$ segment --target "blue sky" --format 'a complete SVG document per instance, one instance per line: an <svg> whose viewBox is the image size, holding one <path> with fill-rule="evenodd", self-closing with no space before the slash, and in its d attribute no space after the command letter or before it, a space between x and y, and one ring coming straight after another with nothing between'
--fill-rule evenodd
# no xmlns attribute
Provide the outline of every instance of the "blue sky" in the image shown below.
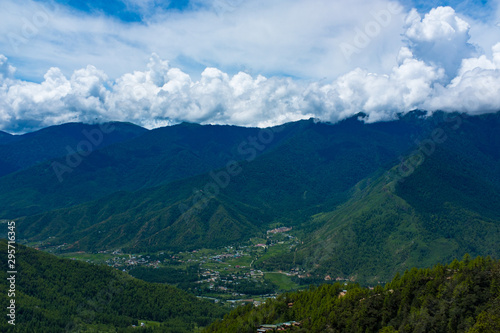
<svg viewBox="0 0 500 333"><path fill-rule="evenodd" d="M104 15L116 18L124 22L141 22L146 17L151 15L156 11L179 11L192 10L194 9L192 5L190 6L189 0L159 1L143 2L145 6L135 5L119 0L109 0L91 1L69 0L60 0L55 2L60 5L67 6L91 15ZM143 10L145 9L149 10L146 12Z"/></svg>
<svg viewBox="0 0 500 333"><path fill-rule="evenodd" d="M204 34L205 24L209 30L211 22L216 30L232 29L235 23L230 19L262 20L258 16L265 12L269 2L250 0L176 0L172 1L138 0L82 1L78 0L38 1L19 1L27 4L9 30L22 39L14 39L14 48L11 40L0 44L0 52L16 64L18 77L30 81L40 82L47 69L53 66L60 67L67 76L77 68L85 67L92 58L92 64L105 70L113 78L130 71L140 69L139 63L145 64L152 53L156 53L193 76L198 76L205 67L212 66L233 74L241 70L268 76L283 76L319 79L323 73L325 78L333 78L341 74L342 70L333 70L334 62L342 61L337 66L353 68L360 66L378 71L390 69L392 64L385 64L361 57L349 62L338 59L332 61L329 69L325 71L326 63L320 64L314 69L297 70L300 61L322 62L321 55L331 52L321 29L331 29L332 35L336 33L334 29L349 33L354 37L356 27L361 28L370 19L369 12L384 7L384 1L371 2L365 1L340 1L341 6L348 12L352 6L361 13L356 17L349 16L350 22L343 20L337 24L335 20L340 18L333 14L331 27L318 25L316 30L308 33L319 40L312 45L308 45L309 51L301 51L295 65L282 63L283 54L279 53L280 59L273 59L273 64L265 63L266 52L255 52L255 48L270 47L265 43L249 43L245 45L237 45L239 39L245 40L244 31L239 31L223 41L226 36L217 32ZM176 29L182 29L182 34L189 34L190 40L186 38L186 45L178 42L170 48L167 38L162 44L160 35L152 41L149 36L129 38L126 34L116 34L97 31L102 38L95 38L93 29L81 29L73 34L64 34L64 27L50 31L52 20L38 30L35 37L23 38L23 29L31 20L30 15L38 8L31 3L36 3L39 8L55 9L56 13L81 18L73 24L106 23L116 29L140 31L140 27L150 27L142 30L142 34L156 34L168 29L168 39L175 39ZM439 6L451 6L458 14L479 22L492 24L498 21L498 1L410 1L398 1L404 13L415 7L422 15ZM399 49L400 35L404 29L400 29L399 33L377 36L374 45L388 47L392 42L394 49ZM280 16L280 6L287 6L286 1L275 1L276 5L268 5L270 12ZM121 47L130 60L116 61L117 54L112 51L117 47ZM289 46L294 42L283 45L282 51L296 52L302 40L297 39L297 45ZM378 49L370 50L366 53L375 53L375 57L387 56ZM311 1L311 7L320 7L324 1ZM192 45L204 40L212 47ZM294 38L281 31L277 38ZM297 33L302 28L299 24L296 29L289 29L291 33ZM230 51L226 58L222 53L224 47ZM120 45L106 44L107 40ZM277 28L266 22L270 29ZM357 9L363 5L367 6L362 10ZM253 26L248 24L241 29ZM263 20L272 20L271 16Z"/></svg>
<svg viewBox="0 0 500 333"><path fill-rule="evenodd" d="M119 0L84 1L74 0L60 0L56 3L63 5L92 14L103 14L120 19L125 22L140 22L146 16L139 6L129 6L126 2ZM415 0L405 1L400 2L408 8L415 8L422 12L426 12L435 7L440 6L450 6L460 13L470 15L476 18L485 19L494 15L493 9L497 6L493 1L479 0L471 0L465 1L457 0L436 2L436 1ZM143 2L147 8L151 10L148 14L158 10L165 11L192 11L204 7L202 1L175 0L173 1L157 1ZM227 1L228 4L235 4L239 0Z"/></svg>
<svg viewBox="0 0 500 333"><path fill-rule="evenodd" d="M81 1L3 0L0 20L0 130L20 132L67 121L89 121L93 119L131 121L151 128L183 121L207 123L226 123L247 126L266 126L313 116L326 121L336 121L361 111L368 113L373 121L390 119L395 114L417 108L453 110L475 113L492 112L500 108L496 90L500 45L500 1L460 1L308 0L212 0L172 1L138 0Z"/></svg>
<svg viewBox="0 0 500 333"><path fill-rule="evenodd" d="M427 1L423 0L421 1L418 0L414 1L405 1L410 7L414 7L423 12L427 12L434 8L438 6L451 6L459 13L470 16L474 18L481 19L496 19L495 14L495 10L498 4L494 1L480 0L469 0L463 1L459 0L443 1Z"/></svg>

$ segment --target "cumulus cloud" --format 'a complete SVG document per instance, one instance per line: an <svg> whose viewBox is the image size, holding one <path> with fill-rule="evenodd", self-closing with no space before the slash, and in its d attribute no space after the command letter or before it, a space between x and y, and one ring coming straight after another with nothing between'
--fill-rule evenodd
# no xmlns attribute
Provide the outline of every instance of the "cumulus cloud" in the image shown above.
<svg viewBox="0 0 500 333"><path fill-rule="evenodd" d="M433 9L422 18L418 12L414 9L411 11L406 20L407 29L405 35L409 42L413 52L416 57L444 68L449 78L453 78L461 64L462 59L472 56L475 51L475 47L468 42L470 38L469 33L470 29L470 25L456 14L454 9L450 7L438 7Z"/></svg>
<svg viewBox="0 0 500 333"><path fill-rule="evenodd" d="M430 97L433 91L433 83L443 77L443 70L426 64L422 61L408 57L398 66L394 67L390 75L381 75L357 69L341 77L331 84L311 89L309 94L314 96L315 105L318 110L323 110L319 118L331 121L337 121L363 111L367 113L370 121L377 121L391 119L399 112L403 112L419 108L426 99Z"/></svg>
<svg viewBox="0 0 500 333"><path fill-rule="evenodd" d="M0 54L0 82L7 78L11 78L13 75L15 71L15 68L8 63L8 59L4 55Z"/></svg>
<svg viewBox="0 0 500 333"><path fill-rule="evenodd" d="M21 131L23 126L41 127L71 121L87 122L112 120L131 121L150 128L185 121L208 123L227 123L247 126L256 125L271 125L313 116L313 114L301 112L305 105L300 96L305 86L290 79L276 78L254 77L242 72L231 76L215 68L208 68L203 71L199 80L193 81L190 76L178 69L170 67L168 63L154 54L151 58L145 71L137 71L123 75L114 82L108 82L105 73L92 66L75 71L70 78L65 77L58 68L51 68L45 75L41 84L17 80L9 80L0 92L0 98L3 102L0 108L1 126L3 130Z"/></svg>
<svg viewBox="0 0 500 333"><path fill-rule="evenodd" d="M309 81L278 76L255 75L242 71L231 74L214 67L207 67L195 77L174 66L156 54L152 55L143 70L137 70L112 79L103 71L90 65L66 76L60 68L49 68L40 84L14 78L14 69L5 56L0 55L0 129L15 132L20 132L70 121L92 122L113 120L133 122L149 128L174 124L183 121L217 124L231 124L245 126L269 126L312 117L334 122L364 111L370 122L393 119L397 114L415 109L457 111L475 114L500 111L500 42L492 46L491 53L480 54L472 49L468 38L469 24L448 7L439 7L422 16L413 10L407 15L405 36L409 42L394 55L394 65L385 72L374 72L360 66L331 80ZM439 50L447 54L456 49L448 61ZM450 48L445 51L440 49L442 44ZM422 45L430 47L427 51Z"/></svg>
<svg viewBox="0 0 500 333"><path fill-rule="evenodd" d="M500 42L492 47L492 59L488 59L483 55L476 58L463 59L462 64L459 70L459 75L452 80L448 85L444 86L437 84L433 98L425 103L425 107L431 110L438 109L446 111L454 111L467 112L471 114L477 114L500 111Z"/></svg>
<svg viewBox="0 0 500 333"><path fill-rule="evenodd" d="M126 6L139 12L143 22L124 22L96 11L91 13L79 12L66 6L60 6L54 1L46 2L26 0L3 0L0 16L0 52L12 59L17 59L24 64L18 68L18 73L28 80L39 81L48 68L57 66L65 75L70 76L74 69L91 64L106 71L107 75L114 80L126 73L142 67L152 53L158 54L197 79L204 68L212 66L232 75L242 71L269 76L280 74L309 79L334 78L344 73L346 69L358 66L370 68L374 71L389 70L393 64L385 54L395 55L400 46L404 12L393 13L367 46L349 62L345 58L339 45L343 42L352 43L358 29L374 28L369 23L375 20L374 15L393 7L388 0L361 0L341 1L319 0L244 0L189 1L189 8L185 10L163 10L158 8L159 1L139 0L124 0ZM374 57L370 54L381 53L381 57Z"/></svg>

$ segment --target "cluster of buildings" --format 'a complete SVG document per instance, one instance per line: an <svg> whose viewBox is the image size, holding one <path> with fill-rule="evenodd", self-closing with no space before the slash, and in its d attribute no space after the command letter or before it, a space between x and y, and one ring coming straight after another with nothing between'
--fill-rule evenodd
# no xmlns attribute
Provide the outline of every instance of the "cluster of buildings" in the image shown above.
<svg viewBox="0 0 500 333"><path fill-rule="evenodd" d="M329 275L326 275L324 279L325 281L329 281L334 280L338 282L345 281L351 281L347 278L337 277L335 279Z"/></svg>
<svg viewBox="0 0 500 333"><path fill-rule="evenodd" d="M237 252L234 254L229 253L214 255L216 256L209 257L210 260L221 262L225 259L231 258L229 259L235 259L239 258L244 254Z"/></svg>
<svg viewBox="0 0 500 333"><path fill-rule="evenodd" d="M301 322L292 321L276 324L264 324L259 327L256 332L259 333L266 332L281 331L285 331L292 327L296 327L301 326Z"/></svg>
<svg viewBox="0 0 500 333"><path fill-rule="evenodd" d="M287 232L292 230L292 227L278 227L280 228L270 229L272 230L267 230L267 234L273 234Z"/></svg>
<svg viewBox="0 0 500 333"><path fill-rule="evenodd" d="M238 284L237 280L244 280L252 278L262 278L264 273L260 270L256 270L252 269L248 272L237 274L233 274L221 277L219 270L207 269L209 268L203 270L200 274L200 280L196 281L197 284L208 283L209 285L209 289L214 290L225 292L231 291L227 288L234 284ZM241 297L244 294L240 294Z"/></svg>
<svg viewBox="0 0 500 333"><path fill-rule="evenodd" d="M107 265L112 267L117 268L125 266L144 266L158 268L161 262L158 260L149 261L149 256L144 257L140 255L134 256L129 255L129 258L123 257L114 257L105 261Z"/></svg>
<svg viewBox="0 0 500 333"><path fill-rule="evenodd" d="M227 303L233 304L233 308L235 306L247 304L251 303L255 306L259 306L263 304L264 301L260 300L250 299L238 299L234 300L227 300ZM267 294L263 295L258 296L264 300L267 299L274 299L276 298L276 294ZM239 295L243 296L243 293Z"/></svg>

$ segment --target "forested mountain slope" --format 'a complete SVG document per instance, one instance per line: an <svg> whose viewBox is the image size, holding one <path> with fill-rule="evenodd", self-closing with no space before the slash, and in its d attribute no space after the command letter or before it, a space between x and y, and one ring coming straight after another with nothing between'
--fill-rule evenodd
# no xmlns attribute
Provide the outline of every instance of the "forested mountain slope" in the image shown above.
<svg viewBox="0 0 500 333"><path fill-rule="evenodd" d="M492 333L500 331L500 262L487 258L479 257L473 260L467 255L463 261L455 261L447 265L437 265L431 269L412 269L394 277L391 282L383 286L377 286L372 290L354 285L344 286L343 284L323 285L299 292L284 294L258 307L250 305L234 310L222 320L210 326L204 332L255 332L262 324L277 324L292 321L300 322L300 325L285 330L289 332L354 332L364 333L377 332L383 333L396 332L445 332Z"/></svg>
<svg viewBox="0 0 500 333"><path fill-rule="evenodd" d="M53 158L62 157L80 150L93 151L100 149L115 143L128 141L148 131L144 128L128 123L113 122L99 125L92 125L77 123L69 123L61 125L48 127L38 131L21 135L13 136L9 135L6 137L0 136L0 177L19 170L25 169Z"/></svg>
<svg viewBox="0 0 500 333"><path fill-rule="evenodd" d="M255 134L254 138L262 138L251 146L247 140L240 155L236 144L229 144L240 158L227 161L225 166L207 173L174 181L162 186L144 188L134 192L121 191L84 203L18 219L19 238L31 241L42 241L51 246L65 244L64 251L95 251L121 248L129 252L167 250L180 251L217 247L239 243L262 234L277 222L292 227L302 241L295 250L258 261L258 267L267 270L298 268L309 272L322 281L326 276L356 279L361 282L386 281L397 272L412 267L428 267L438 262L446 262L466 254L499 256L500 220L500 113L471 117L438 113L426 118L422 113L414 112L392 122L367 124L354 117L334 125L318 123L312 120L283 125L292 129L272 146L274 133ZM186 126L191 133L221 131L239 132L239 128L213 127L186 124L175 130L184 131ZM87 191L101 183L97 181L80 183ZM47 198L65 194L48 191ZM196 145L204 144L197 138Z"/></svg>
<svg viewBox="0 0 500 333"><path fill-rule="evenodd" d="M264 150L253 148L248 138L258 138L261 129L230 126L203 126L186 122L178 125L155 129L147 132L134 140L116 144L94 151L90 154L74 154L41 163L27 169L0 178L0 187L4 190L0 194L0 217L11 218L30 215L58 208L70 206L97 199L121 190L133 191L158 185L208 172L213 169L225 167L228 162L234 160L245 160L248 156L248 150L251 154L260 155ZM272 138L265 148L270 149L294 133L303 124L299 122L278 127L272 133ZM64 145L68 145L76 151L77 144L68 143L61 139Z"/></svg>
<svg viewBox="0 0 500 333"><path fill-rule="evenodd" d="M259 231L264 231L272 223L281 222L296 226L309 220L312 214L330 210L349 198L350 188L364 178L393 164L398 155L408 150L412 145L412 135L427 132L427 122L423 119L404 119L389 123L366 124L355 118L334 125L316 123L312 120L292 124L296 130L287 140L267 150L266 139L255 148L247 144L241 161L231 163L224 168L212 171L206 174L177 181L160 187L148 188L133 193L119 192L92 202L19 219L20 237L33 240L41 240L53 237L52 243L71 243L74 249L91 250L121 247L138 250L151 249L190 249L223 245L247 239ZM259 157L256 153L260 148L264 152Z"/></svg>
<svg viewBox="0 0 500 333"><path fill-rule="evenodd" d="M294 256L295 263L314 268L320 276L356 277L364 281L368 278L370 282L383 281L399 271L413 267L428 267L438 262L446 262L466 254L500 256L500 155L500 123L498 115L488 115L481 118L475 117L460 119L460 127L455 129L456 121L437 127L442 133L440 143L426 138L420 139L424 143L411 152L395 167L377 177L360 182L348 202L332 212L316 214L306 227L313 229L318 228Z"/></svg>
<svg viewBox="0 0 500 333"><path fill-rule="evenodd" d="M0 328L2 332L107 332L133 332L138 331L131 326L147 320L159 322L161 326L154 332L192 332L196 327L205 326L226 312L223 308L202 300L173 287L163 284L154 284L135 279L122 272L106 266L98 266L79 261L58 258L52 255L16 244L16 266L18 271L15 282L15 298L8 298L7 283L0 283L0 297L2 308L6 309L11 299L15 299L16 311L15 326L9 325L5 319L1 321ZM1 279L7 282L7 256L3 255L1 261ZM0 239L0 253L7 254L7 242Z"/></svg>

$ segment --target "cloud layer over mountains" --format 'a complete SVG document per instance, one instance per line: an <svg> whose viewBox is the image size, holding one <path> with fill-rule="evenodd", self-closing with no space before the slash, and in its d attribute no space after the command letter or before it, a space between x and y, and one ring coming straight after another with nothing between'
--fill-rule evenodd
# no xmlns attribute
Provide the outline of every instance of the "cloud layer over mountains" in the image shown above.
<svg viewBox="0 0 500 333"><path fill-rule="evenodd" d="M438 7L425 14L418 13L415 9L401 15L404 19L401 28L403 39L390 69L376 68L381 72L373 73L366 67L355 67L332 79L307 79L273 75L267 77L242 71L230 74L209 66L197 77L171 65L154 52L144 70L123 74L111 80L105 71L92 65L74 71L71 76L63 74L61 69L54 67L47 71L42 82L38 83L16 78L15 66L4 56L0 54L0 129L15 133L70 121L90 122L111 120L128 121L151 128L183 121L251 126L267 126L312 117L334 122L362 111L369 115L369 121L389 120L397 113L415 109L457 111L475 114L500 111L500 43L491 42L489 51L471 43L470 32L477 22L461 17L450 7ZM343 43L343 55L347 57L371 56L367 50L378 45L368 45L389 23L388 16L400 15L388 9L380 11L361 29L356 30L352 41Z"/></svg>

